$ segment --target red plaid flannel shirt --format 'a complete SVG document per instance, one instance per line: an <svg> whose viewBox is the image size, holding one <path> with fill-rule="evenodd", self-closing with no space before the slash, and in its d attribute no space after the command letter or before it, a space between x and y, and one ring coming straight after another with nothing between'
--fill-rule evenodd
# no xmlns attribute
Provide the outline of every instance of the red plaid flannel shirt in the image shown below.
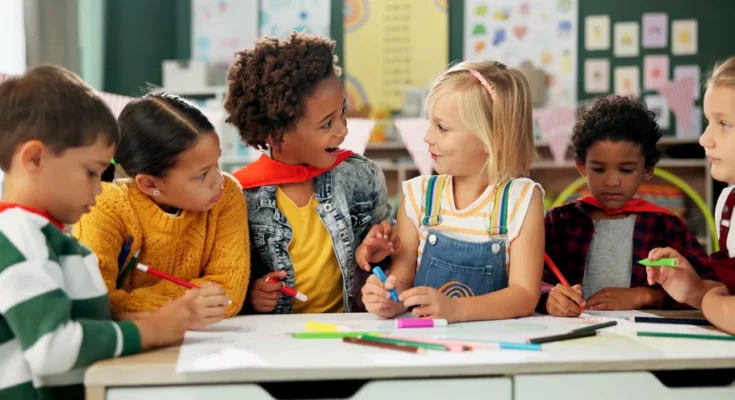
<svg viewBox="0 0 735 400"><path fill-rule="evenodd" d="M647 257L650 250L659 247L670 247L676 250L687 259L698 274L704 279L717 280L708 255L697 239L690 233L682 220L678 216L652 212L644 212L637 215L633 235L633 264L631 282L631 288L644 286L649 287L645 268L636 262ZM595 207L576 201L550 210L545 214L546 252L559 269L570 285L582 284L587 255L594 231L592 220L587 213ZM537 310L546 313L546 302L549 288L559 283L556 277L548 268L544 268L543 278L544 286ZM664 295L662 308L667 309L687 307L676 302L658 284L653 287Z"/></svg>

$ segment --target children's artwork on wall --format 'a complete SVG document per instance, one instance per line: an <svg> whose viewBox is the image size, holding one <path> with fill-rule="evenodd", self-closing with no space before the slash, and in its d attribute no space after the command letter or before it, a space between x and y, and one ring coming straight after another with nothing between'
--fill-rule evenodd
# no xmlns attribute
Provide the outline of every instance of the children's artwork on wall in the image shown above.
<svg viewBox="0 0 735 400"><path fill-rule="evenodd" d="M551 1L547 0L465 0L464 59L471 60L482 59L499 61L511 67L519 68L526 63L527 69L534 72L538 70L546 75L545 95L534 98L534 106L576 104L578 15L578 0Z"/></svg>
<svg viewBox="0 0 735 400"><path fill-rule="evenodd" d="M331 0L260 0L260 36L267 35L281 37L286 37L293 31L312 33L318 34L329 38L330 34Z"/></svg>
<svg viewBox="0 0 735 400"><path fill-rule="evenodd" d="M683 125L680 119L677 119L676 124L676 135L678 138L689 139L697 139L703 133L702 126L702 111L701 107L693 107L692 114L687 127Z"/></svg>
<svg viewBox="0 0 735 400"><path fill-rule="evenodd" d="M587 59L585 62L585 66L584 85L586 93L602 94L606 94L610 92L610 63L608 59Z"/></svg>
<svg viewBox="0 0 735 400"><path fill-rule="evenodd" d="M401 110L407 88L425 87L446 69L448 57L448 17L446 0L396 0L388 1L344 0L344 42L345 72L344 79L349 108L355 112L367 107L374 108L386 107L391 110ZM472 32L474 25L466 28ZM484 28L477 28L480 33ZM370 113L357 113L361 115Z"/></svg>
<svg viewBox="0 0 735 400"><path fill-rule="evenodd" d="M654 49L657 48L667 48L668 32L668 15L665 13L645 13L642 18L642 47Z"/></svg>
<svg viewBox="0 0 735 400"><path fill-rule="evenodd" d="M658 117L657 122L660 128L664 130L669 129L670 125L670 111L667 103L665 98L659 95L648 95L643 98L648 108L655 113Z"/></svg>
<svg viewBox="0 0 735 400"><path fill-rule="evenodd" d="M236 52L251 46L258 35L258 2L245 0L193 0L192 5L192 58L200 61L229 64L234 57Z"/></svg>
<svg viewBox="0 0 735 400"><path fill-rule="evenodd" d="M639 67L635 66L629 66L627 67L616 67L614 73L614 79L615 83L614 86L615 94L623 96L638 96L640 92L640 88Z"/></svg>
<svg viewBox="0 0 735 400"><path fill-rule="evenodd" d="M674 67L674 80L679 80L691 77L694 82L694 90L693 94L695 99L699 99L702 90L701 83L701 70L699 65L681 65Z"/></svg>
<svg viewBox="0 0 735 400"><path fill-rule="evenodd" d="M614 25L614 55L617 57L635 57L639 55L639 24L636 22L621 22Z"/></svg>
<svg viewBox="0 0 735 400"><path fill-rule="evenodd" d="M693 19L687 20L674 20L672 23L672 55L696 55L698 52L698 29L697 20Z"/></svg>
<svg viewBox="0 0 735 400"><path fill-rule="evenodd" d="M644 75L644 89L648 90L652 90L657 88L669 81L669 57L666 55L651 55L649 56L645 56L643 61Z"/></svg>
<svg viewBox="0 0 735 400"><path fill-rule="evenodd" d="M585 19L585 49L589 51L602 50L608 50L610 47L610 17L606 15L597 15L593 16L587 16Z"/></svg>

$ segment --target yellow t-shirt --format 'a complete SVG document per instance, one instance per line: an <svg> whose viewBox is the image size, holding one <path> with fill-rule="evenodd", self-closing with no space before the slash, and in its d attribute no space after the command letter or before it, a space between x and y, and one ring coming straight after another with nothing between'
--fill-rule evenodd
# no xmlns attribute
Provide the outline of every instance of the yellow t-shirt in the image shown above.
<svg viewBox="0 0 735 400"><path fill-rule="evenodd" d="M313 195L306 206L299 207L277 186L276 195L276 201L278 207L290 223L293 233L292 239L289 245L289 252L294 269L296 290L308 296L308 302L294 301L292 310L293 314L302 313L336 313L343 312L343 284L341 270L333 248L331 236L316 210L318 203Z"/></svg>

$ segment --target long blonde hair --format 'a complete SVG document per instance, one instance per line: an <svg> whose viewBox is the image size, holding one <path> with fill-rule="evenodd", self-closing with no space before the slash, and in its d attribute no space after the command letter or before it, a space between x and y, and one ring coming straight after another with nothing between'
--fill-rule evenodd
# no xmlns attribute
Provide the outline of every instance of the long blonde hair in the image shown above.
<svg viewBox="0 0 735 400"><path fill-rule="evenodd" d="M453 66L435 80L427 96L428 113L430 118L438 98L449 93L461 93L458 97L458 107L462 122L484 145L488 155L484 168L490 178L491 183L497 183L508 179L529 175L531 164L536 154L533 131L531 96L528 82L520 71L510 68L499 62L483 61L464 61ZM489 84L493 92L492 97L479 79L474 76L471 71L477 71Z"/></svg>
<svg viewBox="0 0 735 400"><path fill-rule="evenodd" d="M735 87L735 55L722 62L717 64L711 73L707 82L708 86L720 86Z"/></svg>

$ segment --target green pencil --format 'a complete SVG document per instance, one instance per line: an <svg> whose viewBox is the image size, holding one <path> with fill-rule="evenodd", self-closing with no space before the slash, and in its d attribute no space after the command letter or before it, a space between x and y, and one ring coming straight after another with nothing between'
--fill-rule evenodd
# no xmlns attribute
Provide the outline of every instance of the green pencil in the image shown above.
<svg viewBox="0 0 735 400"><path fill-rule="evenodd" d="M140 252L139 248L133 256L130 261L126 266L118 280L116 285L117 289L121 289L129 275L134 268L137 263L137 260Z"/></svg>
<svg viewBox="0 0 735 400"><path fill-rule="evenodd" d="M663 258L656 260L651 260L645 259L637 261L640 264L649 267L663 267L674 268L678 267L679 263L678 259L674 258Z"/></svg>
<svg viewBox="0 0 735 400"><path fill-rule="evenodd" d="M360 336L369 335L373 336L378 336L384 334L381 332L301 332L299 333L292 333L291 337L295 339L341 339L347 337L356 338Z"/></svg>
<svg viewBox="0 0 735 400"><path fill-rule="evenodd" d="M447 351L448 349L446 345L405 340L369 335L360 335L362 339L392 344L422 348L429 350Z"/></svg>
<svg viewBox="0 0 735 400"><path fill-rule="evenodd" d="M735 341L735 336L714 335L698 334L686 334L674 333L656 332L652 332L638 331L637 336L651 337L672 338L696 339L709 340Z"/></svg>

